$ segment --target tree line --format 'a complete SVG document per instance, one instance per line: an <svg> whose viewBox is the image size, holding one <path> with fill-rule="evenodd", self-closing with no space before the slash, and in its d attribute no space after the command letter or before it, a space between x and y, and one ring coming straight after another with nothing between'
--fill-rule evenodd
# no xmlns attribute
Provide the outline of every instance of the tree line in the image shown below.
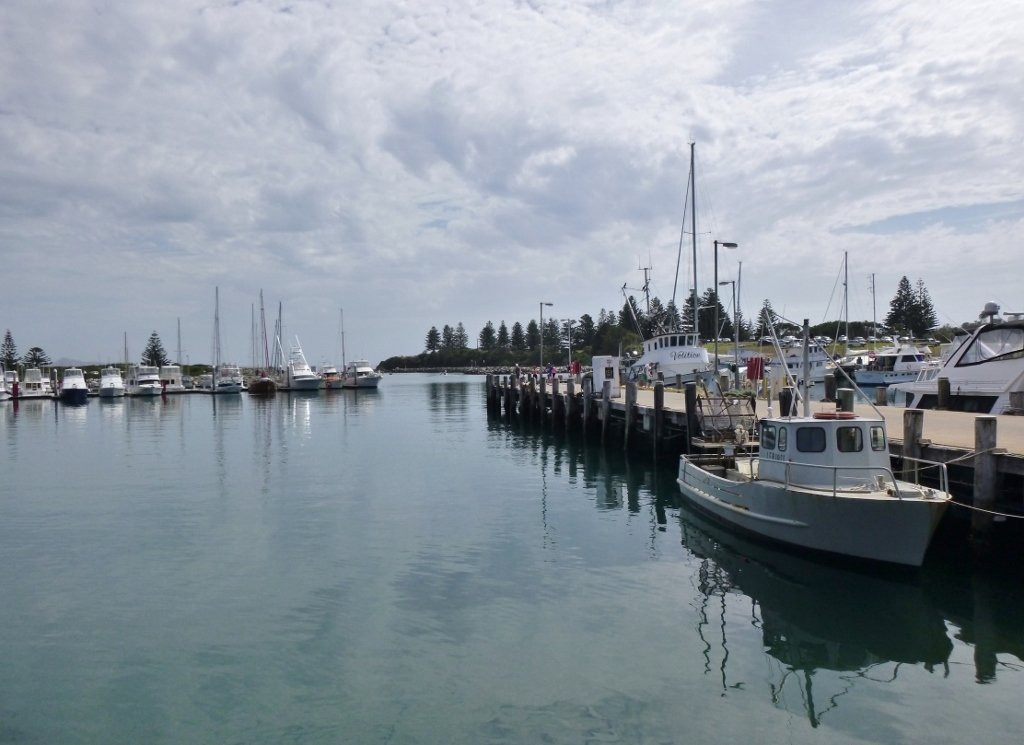
<svg viewBox="0 0 1024 745"><path fill-rule="evenodd" d="M6 328L3 340L0 344L0 361L6 370L15 370L19 365L25 368L40 368L47 367L53 364L50 358L41 347L33 346L22 356L18 355L17 348L11 330ZM153 331L142 354L140 362L144 365L161 366L172 363L168 357L157 332Z"/></svg>
<svg viewBox="0 0 1024 745"><path fill-rule="evenodd" d="M631 294L618 312L601 309L596 319L588 313L574 319L545 318L543 331L537 320L494 323L488 320L472 341L462 322L430 327L425 336L423 352L417 355L392 357L380 362L384 370L480 366L539 365L542 347L545 364L567 365L572 359L587 364L593 356L627 354L640 351L643 340L661 332L696 329L702 340L753 341L769 334L772 327L779 333L794 333L799 329L780 318L766 298L756 318L747 320L738 308L734 315L722 302L715 288L708 288L701 296L693 295L679 308L656 297L639 301ZM927 290L920 278L913 287L905 275L900 281L884 321L886 329L898 334L919 337L927 335L936 326L936 314ZM872 331L873 321L849 321L844 319L818 324L810 329L813 335L835 333L837 328L849 329L850 335L868 336ZM716 308L718 321L717 334L715 329Z"/></svg>

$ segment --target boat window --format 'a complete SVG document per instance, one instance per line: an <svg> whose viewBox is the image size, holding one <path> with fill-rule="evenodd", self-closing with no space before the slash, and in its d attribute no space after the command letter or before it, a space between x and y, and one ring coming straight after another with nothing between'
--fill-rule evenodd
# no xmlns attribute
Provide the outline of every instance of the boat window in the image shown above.
<svg viewBox="0 0 1024 745"><path fill-rule="evenodd" d="M840 452L861 452L863 449L863 437L861 428L856 426L838 427L836 434L837 442L837 447Z"/></svg>
<svg viewBox="0 0 1024 745"><path fill-rule="evenodd" d="M884 429L880 426L872 426L870 429L870 437L872 450L879 451L885 450L886 446Z"/></svg>
<svg viewBox="0 0 1024 745"><path fill-rule="evenodd" d="M778 432L777 441L777 449L781 452L785 452L787 448L788 430L786 427L780 427Z"/></svg>
<svg viewBox="0 0 1024 745"><path fill-rule="evenodd" d="M796 433L796 446L798 451L803 452L824 452L826 445L826 437L824 428L807 426L809 427L798 427Z"/></svg>
<svg viewBox="0 0 1024 745"><path fill-rule="evenodd" d="M761 447L767 450L771 450L775 449L776 441L776 429L774 425L766 424L762 426L761 435Z"/></svg>
<svg viewBox="0 0 1024 745"><path fill-rule="evenodd" d="M957 364L962 365L976 364L999 358L1015 358L1024 357L1024 329L1017 327L997 327L982 332L976 337Z"/></svg>
<svg viewBox="0 0 1024 745"><path fill-rule="evenodd" d="M678 342L679 339L678 336L672 336L671 339L671 346L676 347L679 345Z"/></svg>

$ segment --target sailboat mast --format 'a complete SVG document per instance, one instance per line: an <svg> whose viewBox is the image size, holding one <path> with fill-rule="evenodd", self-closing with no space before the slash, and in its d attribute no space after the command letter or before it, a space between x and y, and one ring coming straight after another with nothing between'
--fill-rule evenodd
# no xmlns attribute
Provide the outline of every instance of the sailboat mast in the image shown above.
<svg viewBox="0 0 1024 745"><path fill-rule="evenodd" d="M343 315L343 309L340 309L340 324L342 359L342 366L344 370L346 364L345 353L345 337Z"/></svg>
<svg viewBox="0 0 1024 745"><path fill-rule="evenodd" d="M180 316L177 319L177 363L180 367L182 358L181 340L180 325Z"/></svg>
<svg viewBox="0 0 1024 745"><path fill-rule="evenodd" d="M877 326L876 317L875 294L875 275L873 272L871 276L872 310L872 335L873 339L877 340Z"/></svg>
<svg viewBox="0 0 1024 745"><path fill-rule="evenodd" d="M260 327L259 332L262 339L263 363L265 368L270 368L270 357L269 350L267 346L267 335L266 331L263 293L261 288L260 293Z"/></svg>
<svg viewBox="0 0 1024 745"><path fill-rule="evenodd" d="M216 382L216 373L220 364L220 339L219 316L219 287L215 287L215 308L214 331L214 346L213 363L214 379Z"/></svg>
<svg viewBox="0 0 1024 745"><path fill-rule="evenodd" d="M698 308L697 257L696 210L695 181L695 142L690 142L690 172L691 218L692 255L693 267L692 319L694 333L699 333Z"/></svg>
<svg viewBox="0 0 1024 745"><path fill-rule="evenodd" d="M848 252L844 251L844 319L846 324L845 333L847 340L847 347L849 344L849 320L848 297Z"/></svg>

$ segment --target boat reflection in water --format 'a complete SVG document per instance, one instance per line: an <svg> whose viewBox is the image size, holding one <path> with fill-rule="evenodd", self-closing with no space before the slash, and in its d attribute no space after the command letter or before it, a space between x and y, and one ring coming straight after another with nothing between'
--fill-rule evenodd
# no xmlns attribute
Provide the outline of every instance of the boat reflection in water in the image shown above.
<svg viewBox="0 0 1024 745"><path fill-rule="evenodd" d="M953 645L939 609L930 601L918 577L874 571L871 575L762 545L724 529L695 512L685 508L680 510L684 545L701 561L697 586L706 601L699 612L698 632L708 645L705 655L709 675L715 667L710 657L709 633L722 635L717 644L725 651L717 671L724 689L731 686L727 669L729 634L725 600L730 595L747 596L751 603L751 620L744 623L742 634L749 634L749 623L760 630L765 652L782 665L769 674L768 690L774 705L784 707L800 701L812 726L818 726L823 715L838 706L842 697L864 677L876 683L896 680L901 665L920 665L930 672L940 668L946 676ZM720 622L708 621L715 608L721 608ZM818 671L835 671L838 675L820 675Z"/></svg>

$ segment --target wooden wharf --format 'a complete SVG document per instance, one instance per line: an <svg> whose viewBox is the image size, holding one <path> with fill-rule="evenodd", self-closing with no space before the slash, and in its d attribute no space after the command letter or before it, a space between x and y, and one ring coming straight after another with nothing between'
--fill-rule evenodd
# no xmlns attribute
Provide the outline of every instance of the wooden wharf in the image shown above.
<svg viewBox="0 0 1024 745"><path fill-rule="evenodd" d="M983 544L993 530L993 524L1009 521L1024 527L1024 416L994 416L958 411L922 410L857 403L854 411L863 416L881 416L886 422L894 473L904 479L937 485L937 478L905 469L903 455L946 465L950 486L957 504L971 509L967 519L973 541ZM720 448L728 443L717 437L689 435L700 431L699 416L704 402L697 399L696 386L668 386L660 381L642 388L631 382L613 389L611 381L605 381L601 391L592 390L591 378L565 381L528 378L524 383L511 376L487 375L487 408L493 415L531 420L542 426L578 430L610 447L616 444L635 453L646 449L654 459L674 459L683 453ZM755 415L766 416L769 405L780 406L763 398L754 400ZM812 410L834 410L835 402L812 402Z"/></svg>

